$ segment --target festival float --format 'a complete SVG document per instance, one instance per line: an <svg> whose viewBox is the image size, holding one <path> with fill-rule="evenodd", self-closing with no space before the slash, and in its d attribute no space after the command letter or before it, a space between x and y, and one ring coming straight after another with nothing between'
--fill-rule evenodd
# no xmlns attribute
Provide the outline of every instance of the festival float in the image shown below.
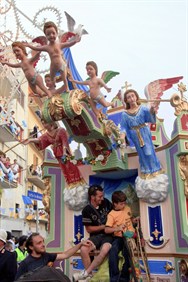
<svg viewBox="0 0 188 282"><path fill-rule="evenodd" d="M186 281L182 277L187 275L186 233L187 201L186 193L187 181L187 129L186 125L188 117L187 113L188 105L183 95L186 88L182 81L178 85L179 93L174 93L169 101L174 109L176 117L172 134L172 139L168 140L161 119L157 119L156 124L150 124L150 129L152 133L152 140L158 144L155 148L156 153L161 163L167 177L166 178L168 188L165 188L164 197L158 196L151 199L150 195L145 198L136 192L136 179L138 179L140 170L137 151L130 147L126 149L122 147L119 129L118 125L121 119L121 115L124 107L118 97L116 98L118 106L114 109L108 110L108 118L100 121L91 111L88 104L83 90L75 89L71 90L70 94L66 93L57 95L43 105L43 117L48 122L54 121L58 115L64 124L69 134L76 142L84 144L87 149L87 158L84 159L72 160L79 168L82 173L86 172L85 167L90 169L85 176L89 185L96 183L105 186L105 194L110 198L111 193L117 189L121 189L126 193L128 200L133 210L134 215L140 217L140 225L145 243L144 249L138 241L136 249L130 248L133 265L139 261L140 274L135 273L134 281ZM68 207L68 211L65 206L65 214L71 216L74 230L72 237L74 242L77 242L86 236L77 207L70 204L77 195L75 190L79 192L79 186L69 187L65 187L61 195L64 197L64 202ZM160 79L151 85L157 94L158 85L161 81L168 86L178 82L182 77L167 79ZM104 277L102 281L109 281L103 272L105 268L101 266L98 272L94 276L91 281L98 281L99 277ZM79 257L72 259L73 270L82 270L83 266ZM151 186L151 180L156 181L156 176L152 175L145 178L147 185ZM163 190L164 180L156 182L158 190ZM45 163L49 163L49 157L44 162L44 167L49 176L49 170L53 170L51 166L46 167ZM156 94L149 100L154 100L159 99ZM54 213L54 220L56 216ZM183 228L183 221L185 225Z"/></svg>
<svg viewBox="0 0 188 282"><path fill-rule="evenodd" d="M69 82L70 92L59 93L44 101L41 108L42 118L46 125L46 131L55 130L48 127L60 120L66 129L70 139L85 146L88 155L84 158L74 156L70 151L67 137L64 133L56 132L51 140L36 147L44 151L43 174L45 189L43 196L43 202L49 215L49 221L48 236L46 240L48 251L61 251L87 237L82 222L81 210L87 203L87 193L89 185L98 184L103 185L106 198L111 199L111 194L116 190L121 190L126 193L128 203L131 207L135 217L139 218L137 228L137 238L134 242L128 241L132 271L132 281L174 282L181 281L188 281L188 258L187 254L188 240L188 226L187 222L188 214L188 103L185 96L186 87L181 76L170 78L162 78L148 84L145 91L147 99L141 99L142 104L155 101L166 102L174 108L175 120L170 140L166 135L162 117L157 117L156 122L146 124L150 129L156 155L161 164L162 170L161 174L150 174L143 176L140 169L140 162L138 154L133 145L125 147L121 137L119 125L125 108L120 92L113 100L116 106L103 114L101 108L101 118L95 115L90 105L87 87ZM54 266L63 270L70 278L74 272L84 270L79 253L69 260L61 262ZM82 80L76 67L69 48L62 52L68 66L68 72L75 80ZM108 282L109 278L106 260L96 271L91 281L95 282L99 281ZM162 97L164 90L171 89L173 85L177 85L178 91L172 95L168 101L163 101ZM58 151L53 148L53 152L47 145L53 145L53 137L58 139L62 146L62 150ZM68 40L75 34L69 30L62 36L61 40ZM43 43L43 38L32 38L33 42ZM114 71L108 71L106 80L114 76ZM150 193L142 193L143 189L149 189ZM127 83L124 89L128 89ZM42 12L41 9L36 16ZM160 178L162 174L166 177ZM155 184L154 193L152 190Z"/></svg>

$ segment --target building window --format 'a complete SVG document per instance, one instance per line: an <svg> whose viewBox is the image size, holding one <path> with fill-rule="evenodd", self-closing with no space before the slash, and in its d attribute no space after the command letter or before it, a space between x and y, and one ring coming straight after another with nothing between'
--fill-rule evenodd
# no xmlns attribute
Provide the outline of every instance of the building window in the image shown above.
<svg viewBox="0 0 188 282"><path fill-rule="evenodd" d="M15 205L15 218L19 218L20 205L17 203Z"/></svg>

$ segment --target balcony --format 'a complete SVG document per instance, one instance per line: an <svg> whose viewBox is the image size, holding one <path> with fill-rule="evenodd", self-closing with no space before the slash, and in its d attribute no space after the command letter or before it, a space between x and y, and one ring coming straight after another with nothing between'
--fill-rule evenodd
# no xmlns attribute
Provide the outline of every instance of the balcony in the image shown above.
<svg viewBox="0 0 188 282"><path fill-rule="evenodd" d="M27 178L29 182L43 190L45 189L45 186L43 181L39 176L35 175L29 175Z"/></svg>
<svg viewBox="0 0 188 282"><path fill-rule="evenodd" d="M36 116L40 119L41 119L41 108L43 104L42 99L37 97L33 97L29 96L29 101L28 105L29 107Z"/></svg>
<svg viewBox="0 0 188 282"><path fill-rule="evenodd" d="M45 187L44 183L42 179L42 176L37 174L36 172L32 172L32 173L29 171L28 170L27 177L28 181L32 184L43 190L45 189Z"/></svg>
<svg viewBox="0 0 188 282"><path fill-rule="evenodd" d="M39 208L38 210L38 214L37 216L37 211L32 208L34 207L29 206L31 207L26 209L25 219L29 221L34 221L34 222L38 221L43 222L48 222L48 213L43 209L45 208Z"/></svg>
<svg viewBox="0 0 188 282"><path fill-rule="evenodd" d="M12 182L11 180L11 182L7 179L3 179L3 181L0 181L0 188L3 189L12 189L17 188L18 184L17 186L17 182Z"/></svg>
<svg viewBox="0 0 188 282"><path fill-rule="evenodd" d="M11 111L11 113L8 112L7 107L8 107L7 100L3 98L0 97L1 102L0 107L0 128L1 132L0 137L0 142L3 142L19 141L20 138L21 128L17 122L15 120L14 115L14 111Z"/></svg>
<svg viewBox="0 0 188 282"><path fill-rule="evenodd" d="M5 142L12 142L19 141L18 135L15 133L17 132L13 133L8 125L0 125L1 134L0 135L0 142L4 143Z"/></svg>

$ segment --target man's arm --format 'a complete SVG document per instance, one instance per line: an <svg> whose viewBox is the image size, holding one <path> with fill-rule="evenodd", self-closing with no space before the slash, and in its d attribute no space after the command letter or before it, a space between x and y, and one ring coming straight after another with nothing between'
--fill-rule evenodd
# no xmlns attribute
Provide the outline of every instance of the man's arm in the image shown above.
<svg viewBox="0 0 188 282"><path fill-rule="evenodd" d="M89 233L93 233L101 231L104 231L105 227L105 225L96 226L86 225L85 224L86 231Z"/></svg>
<svg viewBox="0 0 188 282"><path fill-rule="evenodd" d="M81 247L82 246L88 246L88 247L92 244L88 241L83 241L73 247L69 249L68 250L61 253L57 254L56 260L61 260L66 259L74 255Z"/></svg>

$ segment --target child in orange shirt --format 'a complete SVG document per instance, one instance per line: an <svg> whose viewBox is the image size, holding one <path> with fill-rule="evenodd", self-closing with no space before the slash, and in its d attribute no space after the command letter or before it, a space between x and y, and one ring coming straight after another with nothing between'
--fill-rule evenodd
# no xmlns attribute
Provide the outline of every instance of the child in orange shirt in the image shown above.
<svg viewBox="0 0 188 282"><path fill-rule="evenodd" d="M112 195L112 199L113 209L108 215L105 229L105 233L114 235L114 240L111 249L109 253L109 264L110 278L110 282L115 282L120 281L129 282L130 278L129 269L130 265L128 257L128 251L124 244L123 236L127 236L130 237L134 235L135 230L132 223L132 215L130 207L126 203L126 194L121 191L115 191ZM120 273L118 265L119 259L118 255L121 250L125 259L124 264Z"/></svg>

